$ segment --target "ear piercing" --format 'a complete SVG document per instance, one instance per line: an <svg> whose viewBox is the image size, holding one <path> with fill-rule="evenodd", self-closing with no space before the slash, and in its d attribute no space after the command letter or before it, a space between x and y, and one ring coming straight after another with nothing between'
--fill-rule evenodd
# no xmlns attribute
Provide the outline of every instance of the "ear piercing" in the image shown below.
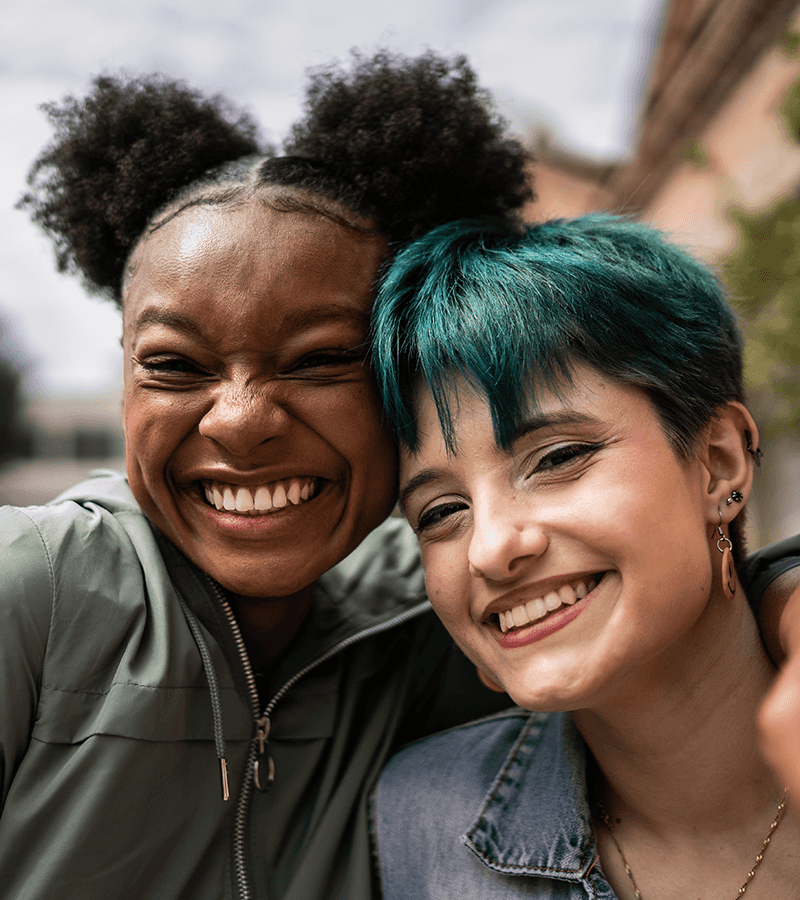
<svg viewBox="0 0 800 900"><path fill-rule="evenodd" d="M741 502L743 499L743 495L739 490L734 490L728 498L726 498L726 505L730 506L734 502Z"/></svg>
<svg viewBox="0 0 800 900"><path fill-rule="evenodd" d="M721 570L722 582L725 592L727 599L734 599L736 592L736 577L732 554L733 545L729 538L725 535L721 528L722 520L722 512L718 509L720 520L717 530L719 537L716 543L717 548L722 555L721 564Z"/></svg>
<svg viewBox="0 0 800 900"><path fill-rule="evenodd" d="M756 466L760 467L761 463L761 459L763 456L763 452L758 448L753 449L752 436L749 430L745 429L744 433L746 440L746 451L748 452L753 456Z"/></svg>

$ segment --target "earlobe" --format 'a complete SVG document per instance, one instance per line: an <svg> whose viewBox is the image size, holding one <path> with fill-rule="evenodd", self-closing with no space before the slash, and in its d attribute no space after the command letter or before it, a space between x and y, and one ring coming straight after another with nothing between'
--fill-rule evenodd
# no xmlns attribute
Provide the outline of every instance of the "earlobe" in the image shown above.
<svg viewBox="0 0 800 900"><path fill-rule="evenodd" d="M704 447L701 452L708 475L707 489L709 504L709 521L714 521L721 509L723 521L728 521L736 516L738 504L749 496L752 484L754 464L753 452L748 452L748 438L751 447L758 447L758 429L748 410L738 400L724 406L709 426ZM731 510L727 517L724 510Z"/></svg>

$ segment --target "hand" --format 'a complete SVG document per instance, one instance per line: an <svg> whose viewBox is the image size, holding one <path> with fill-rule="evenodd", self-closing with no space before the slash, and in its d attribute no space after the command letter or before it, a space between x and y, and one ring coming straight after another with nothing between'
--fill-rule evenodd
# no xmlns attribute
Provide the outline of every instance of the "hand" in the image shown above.
<svg viewBox="0 0 800 900"><path fill-rule="evenodd" d="M773 687L762 704L758 718L762 750L767 760L787 788L789 796L796 809L800 810L800 585L798 585L788 598L781 614L779 632L781 649L785 655L785 661Z"/></svg>

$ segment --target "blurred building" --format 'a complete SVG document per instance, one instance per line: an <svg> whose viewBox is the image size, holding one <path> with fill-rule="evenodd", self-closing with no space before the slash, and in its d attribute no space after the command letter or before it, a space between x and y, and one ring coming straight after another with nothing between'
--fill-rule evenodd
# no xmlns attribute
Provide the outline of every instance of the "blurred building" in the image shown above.
<svg viewBox="0 0 800 900"><path fill-rule="evenodd" d="M31 456L8 463L0 472L0 502L16 505L34 505L44 503L97 468L112 468L124 470L124 449L121 425L121 385L116 385L103 393L90 396L63 395L34 397L27 406L27 422L31 437Z"/></svg>
<svg viewBox="0 0 800 900"><path fill-rule="evenodd" d="M536 169L537 189L542 201L529 209L531 219L596 211L627 212L660 228L681 245L713 265L733 249L737 234L729 213L734 208L759 209L797 191L800 184L800 143L786 132L779 108L790 87L800 78L800 4L795 0L670 0L665 5L660 36L654 51L631 158L613 166L600 166L571 156L540 142ZM800 430L770 440L765 448L768 462L758 474L750 523L752 543L756 546L800 530Z"/></svg>

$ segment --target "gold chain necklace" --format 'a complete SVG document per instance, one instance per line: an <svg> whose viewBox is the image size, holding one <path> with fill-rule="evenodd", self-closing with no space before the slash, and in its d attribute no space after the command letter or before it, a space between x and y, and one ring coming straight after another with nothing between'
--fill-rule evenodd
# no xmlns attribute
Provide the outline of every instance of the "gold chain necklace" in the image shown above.
<svg viewBox="0 0 800 900"><path fill-rule="evenodd" d="M737 894L737 898L741 897L746 891L764 857L765 852L782 818L786 805L787 793L785 789L777 809L776 814L753 865ZM601 821L605 824L621 858L627 875L633 887L636 900L643 900L642 894L637 885L632 871L627 861L617 836L611 822L609 814L602 802L598 801L597 805Z"/></svg>

